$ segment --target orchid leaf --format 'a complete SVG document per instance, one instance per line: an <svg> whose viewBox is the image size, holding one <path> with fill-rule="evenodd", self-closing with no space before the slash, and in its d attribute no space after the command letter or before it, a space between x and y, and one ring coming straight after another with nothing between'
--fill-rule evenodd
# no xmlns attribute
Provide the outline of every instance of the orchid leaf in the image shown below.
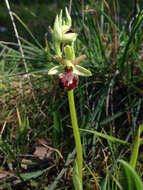
<svg viewBox="0 0 143 190"><path fill-rule="evenodd" d="M92 73L88 70L81 66L77 65L76 65L73 70L74 73L80 76L86 76L84 77L92 76Z"/></svg>

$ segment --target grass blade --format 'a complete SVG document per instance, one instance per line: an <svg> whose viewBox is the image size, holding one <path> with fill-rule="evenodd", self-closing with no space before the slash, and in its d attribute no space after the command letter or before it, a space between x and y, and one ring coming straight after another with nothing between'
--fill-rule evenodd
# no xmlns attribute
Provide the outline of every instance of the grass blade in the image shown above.
<svg viewBox="0 0 143 190"><path fill-rule="evenodd" d="M115 142L127 145L128 147L129 145L130 144L125 141L117 138L116 138L112 136L110 136L106 134L104 134L100 132L90 130L84 129L80 129L80 131L81 131L94 134L95 135L103 138L109 140L113 142Z"/></svg>
<svg viewBox="0 0 143 190"><path fill-rule="evenodd" d="M119 162L121 165L123 169L123 172L121 177L121 181L123 189L124 190L143 190L143 184L141 180L135 171L127 162L123 160L119 160Z"/></svg>

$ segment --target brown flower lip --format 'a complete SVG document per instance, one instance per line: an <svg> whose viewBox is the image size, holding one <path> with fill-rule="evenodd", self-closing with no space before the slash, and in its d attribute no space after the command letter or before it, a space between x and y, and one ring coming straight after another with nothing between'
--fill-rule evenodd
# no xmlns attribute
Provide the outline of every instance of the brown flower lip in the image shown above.
<svg viewBox="0 0 143 190"><path fill-rule="evenodd" d="M59 75L59 84L60 88L64 89L64 88L68 90L66 91L73 90L78 84L78 80L79 82L78 77L75 73L73 73L72 69L68 70L69 69L65 69L65 72L60 74Z"/></svg>

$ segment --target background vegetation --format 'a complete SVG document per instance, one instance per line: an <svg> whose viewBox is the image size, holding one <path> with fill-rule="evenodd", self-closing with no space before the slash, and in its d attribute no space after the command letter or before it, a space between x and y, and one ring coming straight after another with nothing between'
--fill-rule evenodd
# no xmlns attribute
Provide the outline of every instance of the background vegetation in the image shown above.
<svg viewBox="0 0 143 190"><path fill-rule="evenodd" d="M141 1L130 1L129 5L126 1L94 1L90 0L82 1L54 1L48 2L40 1L16 1L12 0L10 4L12 11L16 14L15 21L24 53L24 58L21 54L9 15L5 2L0 5L0 29L5 26L5 31L0 31L0 106L1 110L0 119L1 128L0 133L0 189L73 189L73 185L71 181L72 165L75 154L74 144L72 132L66 93L59 88L57 78L50 77L46 74L51 66L51 61L47 52L46 42L48 41L51 52L51 59L54 57L51 35L49 25L52 27L55 16L60 8L71 5L71 16L73 20L73 28L78 34L78 41L76 45L76 56L84 54L88 57L83 63L84 66L92 71L93 76L88 78L80 78L78 88L75 89L77 112L82 140L84 155L84 165L83 172L85 189L100 189L104 190L119 189L141 189L143 177L143 162L142 164L143 153L140 147L142 143L142 124L143 90L142 86L143 82L143 68L142 64L143 58L143 35L142 31L143 27L142 22L143 18ZM24 24L28 25L28 30ZM131 180L133 184L128 184Z"/></svg>

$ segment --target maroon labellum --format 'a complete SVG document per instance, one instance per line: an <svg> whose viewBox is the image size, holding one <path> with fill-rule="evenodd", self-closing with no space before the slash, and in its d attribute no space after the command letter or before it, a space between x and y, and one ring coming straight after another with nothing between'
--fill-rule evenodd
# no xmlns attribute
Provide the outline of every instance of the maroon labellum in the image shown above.
<svg viewBox="0 0 143 190"><path fill-rule="evenodd" d="M72 69L68 70L66 68L65 73L63 73L59 74L59 85L63 90L65 87L68 91L74 89L78 84L78 76L74 73L73 73Z"/></svg>

